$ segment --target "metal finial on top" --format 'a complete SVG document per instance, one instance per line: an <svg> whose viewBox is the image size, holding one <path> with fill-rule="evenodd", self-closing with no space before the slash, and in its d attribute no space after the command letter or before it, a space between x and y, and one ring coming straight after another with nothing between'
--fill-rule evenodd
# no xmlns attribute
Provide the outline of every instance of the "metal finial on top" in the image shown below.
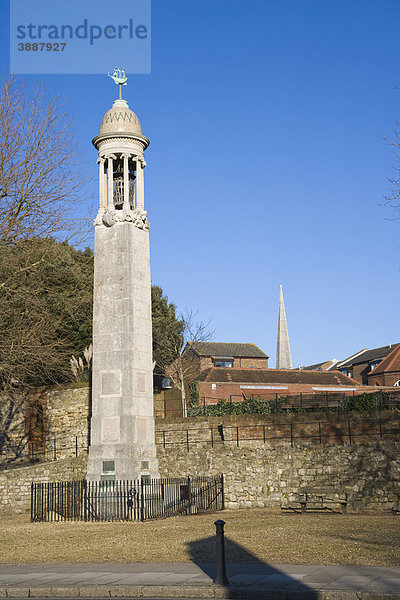
<svg viewBox="0 0 400 600"><path fill-rule="evenodd" d="M124 68L121 69L117 67L114 67L114 72L111 76L108 72L108 76L112 78L115 83L115 84L119 85L119 98L121 101L122 97L122 85L127 85L127 82L128 78L126 77Z"/></svg>

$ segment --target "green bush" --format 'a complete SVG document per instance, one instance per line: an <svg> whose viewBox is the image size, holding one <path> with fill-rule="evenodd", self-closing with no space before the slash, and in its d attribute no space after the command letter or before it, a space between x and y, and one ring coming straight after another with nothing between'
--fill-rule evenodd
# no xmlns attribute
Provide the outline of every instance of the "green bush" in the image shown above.
<svg viewBox="0 0 400 600"><path fill-rule="evenodd" d="M233 402L231 403L225 400L220 401L218 404L204 406L201 400L194 399L188 412L188 416L201 416L205 414L207 416L217 416L233 414L271 414L289 412L282 408L282 399L274 400L263 400L260 398L255 399L247 399L241 402Z"/></svg>
<svg viewBox="0 0 400 600"><path fill-rule="evenodd" d="M364 393L360 395L356 395L353 397L348 397L344 400L342 408L346 411L375 411L384 410L387 406L388 394L382 391L379 391L371 393Z"/></svg>
<svg viewBox="0 0 400 600"><path fill-rule="evenodd" d="M240 402L231 402L224 400L219 401L218 404L204 406L202 399L199 398L198 388L195 384L191 389L191 405L188 412L188 416L192 417L201 416L220 416L234 414L268 414L291 413L354 411L378 411L390 408L387 404L389 397L387 393L380 391L372 393L366 393L344 398L341 406L333 407L323 407L323 406L307 408L293 407L284 408L283 405L290 402L290 397L282 397L275 400L265 400L261 398L251 399L247 399Z"/></svg>

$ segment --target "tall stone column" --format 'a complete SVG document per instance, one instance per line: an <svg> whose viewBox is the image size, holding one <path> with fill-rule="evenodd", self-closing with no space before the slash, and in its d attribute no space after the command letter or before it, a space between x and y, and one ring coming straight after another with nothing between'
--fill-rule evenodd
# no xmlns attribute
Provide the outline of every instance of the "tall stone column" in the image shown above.
<svg viewBox="0 0 400 600"><path fill-rule="evenodd" d="M124 196L123 209L126 211L130 209L129 194L129 161L130 155L126 153L124 153L123 155L122 153L123 163L124 188Z"/></svg>
<svg viewBox="0 0 400 600"><path fill-rule="evenodd" d="M110 210L114 210L114 193L113 170L113 160L116 159L116 156L112 154L107 156L108 164L108 209Z"/></svg>
<svg viewBox="0 0 400 600"><path fill-rule="evenodd" d="M103 185L102 189L103 191L103 202L102 206L106 209L107 209L107 174L106 163L106 159L103 157L104 162L102 171Z"/></svg>
<svg viewBox="0 0 400 600"><path fill-rule="evenodd" d="M93 319L92 405L91 434L87 472L88 480L129 480L158 477L154 424L153 402L152 316L149 235L149 225L144 207L143 169L140 160L138 170L138 208L131 207L129 199L129 164L133 157L142 156L150 141L142 133L140 122L125 100L118 99L104 117L99 134L92 140L99 153L99 175L100 209L95 221L94 298ZM114 205L113 174L114 160L123 161L123 203ZM101 159L107 159L107 180L102 182Z"/></svg>
<svg viewBox="0 0 400 600"><path fill-rule="evenodd" d="M136 164L136 175L137 207L138 210L144 210L144 177L143 168L146 164L144 160L139 157L138 156Z"/></svg>
<svg viewBox="0 0 400 600"><path fill-rule="evenodd" d="M107 200L106 196L107 194L105 184L105 169L104 171L105 160L103 157L99 157L97 161L99 165L99 201L100 209L107 209Z"/></svg>

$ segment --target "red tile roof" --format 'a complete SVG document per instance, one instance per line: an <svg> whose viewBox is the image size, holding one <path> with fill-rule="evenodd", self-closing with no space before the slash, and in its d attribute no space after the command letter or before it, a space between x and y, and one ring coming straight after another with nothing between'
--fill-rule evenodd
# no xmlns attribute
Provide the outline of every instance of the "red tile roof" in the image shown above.
<svg viewBox="0 0 400 600"><path fill-rule="evenodd" d="M395 346L391 352L372 370L370 372L368 375L375 375L382 374L386 372L395 372L400 371L400 344Z"/></svg>
<svg viewBox="0 0 400 600"><path fill-rule="evenodd" d="M223 382L241 383L272 384L304 384L344 386L359 387L360 383L338 371L333 370L329 371L313 371L289 369L248 369L226 368L213 367L202 372L199 377L200 381L225 383Z"/></svg>
<svg viewBox="0 0 400 600"><path fill-rule="evenodd" d="M207 342L190 342L186 345L191 348L200 356L204 356L221 357L225 358L229 357L258 358L267 358L269 357L253 343L229 343Z"/></svg>

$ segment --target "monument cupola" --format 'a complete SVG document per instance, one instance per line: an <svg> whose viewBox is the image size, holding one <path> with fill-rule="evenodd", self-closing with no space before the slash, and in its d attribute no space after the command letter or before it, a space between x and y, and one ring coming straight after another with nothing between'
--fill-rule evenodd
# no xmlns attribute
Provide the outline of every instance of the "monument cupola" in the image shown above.
<svg viewBox="0 0 400 600"><path fill-rule="evenodd" d="M132 221L139 227L148 228L147 214L144 208L144 179L143 170L146 164L144 158L144 150L149 146L149 140L143 134L140 122L136 114L130 109L127 101L122 98L122 86L126 85L127 79L123 70L117 68L111 77L119 87L119 98L114 101L112 108L107 111L101 123L99 133L92 141L98 151L99 177L99 211L94 224L111 226L118 222L125 221Z"/></svg>

